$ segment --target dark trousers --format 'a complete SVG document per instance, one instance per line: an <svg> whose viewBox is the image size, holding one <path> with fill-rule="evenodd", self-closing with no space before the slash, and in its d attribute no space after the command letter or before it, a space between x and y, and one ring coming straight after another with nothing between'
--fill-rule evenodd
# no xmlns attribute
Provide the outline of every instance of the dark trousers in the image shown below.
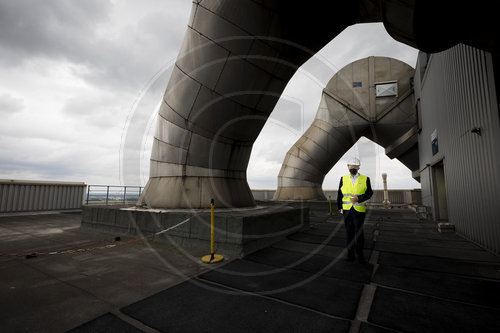
<svg viewBox="0 0 500 333"><path fill-rule="evenodd" d="M364 238L363 226L366 213L357 212L353 207L347 212L344 211L344 223L346 228L347 238L347 242L348 256L353 259L355 251L359 258L364 258L364 254L363 251L365 239Z"/></svg>

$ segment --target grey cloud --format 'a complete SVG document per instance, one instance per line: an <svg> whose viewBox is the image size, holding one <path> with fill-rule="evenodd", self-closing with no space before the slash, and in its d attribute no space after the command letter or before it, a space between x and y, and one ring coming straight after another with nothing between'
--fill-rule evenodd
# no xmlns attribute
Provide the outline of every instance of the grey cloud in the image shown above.
<svg viewBox="0 0 500 333"><path fill-rule="evenodd" d="M292 145L285 144L278 139L274 138L272 140L268 140L268 149L258 151L260 157L264 158L266 161L274 163L279 164L280 168L286 154L286 153Z"/></svg>
<svg viewBox="0 0 500 333"><path fill-rule="evenodd" d="M4 147L0 151L0 172L1 178L33 179L87 181L100 176L104 178L113 179L113 173L116 169L118 162L113 154L114 148L103 147L103 145L84 145L78 146L71 142L68 142L63 144L59 143L53 147L51 146L40 146L36 140L32 139L28 140L22 140L21 144L17 147L20 151L10 151Z"/></svg>
<svg viewBox="0 0 500 333"><path fill-rule="evenodd" d="M0 1L0 39L2 43L1 49L3 54L11 57L3 57L3 61L18 62L37 56L48 57L58 57L78 54L83 37L88 41L96 38L96 26L107 18L110 7L110 1L100 0L73 1L57 0L47 0L43 1L31 0L21 1Z"/></svg>
<svg viewBox="0 0 500 333"><path fill-rule="evenodd" d="M68 100L62 109L62 111L68 118L78 122L85 123L86 127L92 126L102 129L108 129L117 124L117 118L122 119L124 114L116 100L108 96L100 96L84 96Z"/></svg>
<svg viewBox="0 0 500 333"><path fill-rule="evenodd" d="M249 185L251 189L268 189L272 190L276 189L277 183L277 176L273 175L267 175L269 176L265 176L255 177L253 178L248 180Z"/></svg>
<svg viewBox="0 0 500 333"><path fill-rule="evenodd" d="M405 62L414 68L416 61L417 50L393 39L386 31L382 23L368 23L366 24L357 24L349 27L345 30L322 50L320 51L324 57L330 63L334 64L338 70L350 63L359 59L371 56L386 56L398 59Z"/></svg>
<svg viewBox="0 0 500 333"><path fill-rule="evenodd" d="M4 175L3 178L18 178L18 175L28 175L37 179L43 179L47 180L54 179L60 180L69 176L74 178L75 171L72 167L59 165L51 162L49 163L26 161L16 161L8 160L0 162L0 174Z"/></svg>
<svg viewBox="0 0 500 333"><path fill-rule="evenodd" d="M5 117L5 116L9 116L15 113L22 111L24 107L23 99L15 97L9 94L4 94L0 95L0 116Z"/></svg>
<svg viewBox="0 0 500 333"><path fill-rule="evenodd" d="M276 105L268 120L272 121L274 123L287 127L300 133L304 131L305 126L304 121L304 106L302 102L298 100L285 96L282 96Z"/></svg>
<svg viewBox="0 0 500 333"><path fill-rule="evenodd" d="M187 23L188 11L191 4L183 0L162 1L158 0L143 1L132 5L132 10L137 9L143 16L134 18L134 13L129 14L133 19L120 30L109 33L110 18L115 10L111 1L101 0L69 1L62 0L26 1L0 1L0 63L10 66L22 66L29 60L39 58L63 61L79 65L74 67L75 74L94 85L109 89L118 88L138 89L169 60L175 60Z"/></svg>
<svg viewBox="0 0 500 333"><path fill-rule="evenodd" d="M364 156L366 158L373 158L377 156L378 154L377 150L380 146L375 143L372 141L364 137L363 137L358 141L357 145L360 156Z"/></svg>
<svg viewBox="0 0 500 333"><path fill-rule="evenodd" d="M92 95L75 97L68 100L64 106L63 105L62 111L69 116L84 117L90 116L91 117L104 113L111 103L116 102L116 97L113 97L108 94Z"/></svg>
<svg viewBox="0 0 500 333"><path fill-rule="evenodd" d="M92 69L78 74L87 81L95 85L108 88L123 87L139 90L148 81L158 74L169 70L174 63L187 25L186 14L188 7L184 1L174 1L168 1L169 6L166 6L164 1L150 1L151 12L127 26L113 42L102 40L95 41L100 51L92 57ZM166 85L160 88L163 92Z"/></svg>

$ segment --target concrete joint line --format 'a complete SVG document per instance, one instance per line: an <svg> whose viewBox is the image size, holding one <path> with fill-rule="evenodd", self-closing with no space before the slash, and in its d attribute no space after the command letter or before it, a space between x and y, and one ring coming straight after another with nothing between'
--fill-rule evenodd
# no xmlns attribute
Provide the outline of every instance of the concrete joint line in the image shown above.
<svg viewBox="0 0 500 333"><path fill-rule="evenodd" d="M352 323L349 333L355 333L359 332L360 322L367 322L371 307L373 302L374 296L376 290L376 286L371 284L365 284L361 294L356 314L355 319Z"/></svg>
<svg viewBox="0 0 500 333"><path fill-rule="evenodd" d="M369 259L369 263L375 266L376 265L378 265L378 261L380 253L380 252L376 250L372 250L372 252Z"/></svg>
<svg viewBox="0 0 500 333"><path fill-rule="evenodd" d="M463 300L453 299L435 295L427 294L417 291L406 289L399 288L381 284L373 283L372 285L375 287L380 287L405 293L433 299L441 300L442 301L471 306L495 311L498 311L498 308L480 304L468 302Z"/></svg>
<svg viewBox="0 0 500 333"><path fill-rule="evenodd" d="M111 314L112 313L122 320L142 331L148 333L158 333L160 332L156 330L129 316L124 314L118 310L111 311Z"/></svg>
<svg viewBox="0 0 500 333"><path fill-rule="evenodd" d="M323 88L323 93L324 93L345 107L356 114L357 115L368 122L370 122L370 120L364 113L359 110L355 108L349 103L345 101L330 91L325 88L324 90Z"/></svg>
<svg viewBox="0 0 500 333"><path fill-rule="evenodd" d="M408 90L400 96L398 98L395 102L389 105L386 109L382 111L378 117L376 119L377 122L383 118L391 111L405 100L409 96L414 92L413 89L410 89Z"/></svg>
<svg viewBox="0 0 500 333"><path fill-rule="evenodd" d="M228 59L231 57L231 53L229 53L225 60L223 65L220 71L215 84L213 90L213 91L217 91L217 87L219 84L220 79L224 70L226 67Z"/></svg>
<svg viewBox="0 0 500 333"><path fill-rule="evenodd" d="M378 263L374 263L376 264L373 264L373 269L370 279L372 280L374 277L380 265Z"/></svg>
<svg viewBox="0 0 500 333"><path fill-rule="evenodd" d="M277 298L259 293L260 292L248 291L233 287L220 283L203 279L198 276L194 278L198 281L214 285L223 287L233 291L239 292L246 295L258 297L266 299L291 306L293 307L302 309L308 311L313 312L320 315L335 319L346 320L346 318L344 317L337 316L319 311L308 307L293 303Z"/></svg>

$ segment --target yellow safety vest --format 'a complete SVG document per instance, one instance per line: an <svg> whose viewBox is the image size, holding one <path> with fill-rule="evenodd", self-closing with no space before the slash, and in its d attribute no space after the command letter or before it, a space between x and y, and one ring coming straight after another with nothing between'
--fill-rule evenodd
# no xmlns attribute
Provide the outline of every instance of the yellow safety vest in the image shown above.
<svg viewBox="0 0 500 333"><path fill-rule="evenodd" d="M343 196L342 202L343 204L342 206L344 211L350 210L353 205L355 210L359 212L366 212L366 202L358 202L353 204L350 200L355 195L361 195L365 193L367 189L367 176L359 175L354 185L353 186L352 182L350 174L343 176L342 186L341 189Z"/></svg>

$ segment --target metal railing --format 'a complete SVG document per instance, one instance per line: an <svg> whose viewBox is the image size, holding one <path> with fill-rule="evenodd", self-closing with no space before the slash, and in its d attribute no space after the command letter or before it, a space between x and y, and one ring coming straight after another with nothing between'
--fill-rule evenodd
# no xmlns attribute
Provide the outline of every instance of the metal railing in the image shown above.
<svg viewBox="0 0 500 333"><path fill-rule="evenodd" d="M86 205L90 205L94 204L99 205L103 205L124 204L133 203L137 202L144 187L140 186L130 186L108 185L88 185L87 188L86 201Z"/></svg>
<svg viewBox="0 0 500 333"><path fill-rule="evenodd" d="M410 204L421 205L421 189L396 189L392 190L388 190L389 200L392 204ZM255 200L267 201L272 199L276 190L259 190L253 189L251 190ZM371 204L382 203L384 199L383 190L377 189L372 190L374 193L372 197L369 202ZM329 190L327 189L322 191L327 199L330 197L333 201L337 199L337 190Z"/></svg>

